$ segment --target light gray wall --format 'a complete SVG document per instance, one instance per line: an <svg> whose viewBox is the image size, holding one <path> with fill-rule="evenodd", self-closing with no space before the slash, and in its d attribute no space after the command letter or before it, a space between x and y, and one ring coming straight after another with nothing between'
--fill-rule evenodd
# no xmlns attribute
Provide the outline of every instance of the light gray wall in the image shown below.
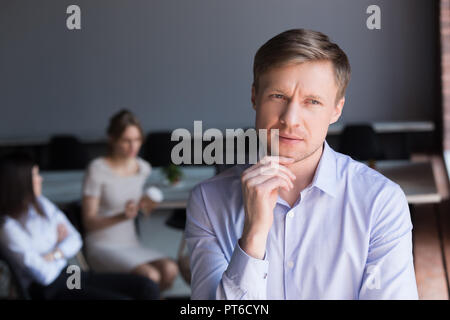
<svg viewBox="0 0 450 320"><path fill-rule="evenodd" d="M146 130L173 129L180 127L192 129L194 120L203 120L204 128L215 127L220 129L251 126L254 122L254 112L250 105L250 87L252 79L252 60L257 49L272 36L288 29L301 27L319 30L327 34L347 52L353 70L352 79L347 91L347 101L340 122L379 121L433 120L436 108L436 22L435 10L437 1L423 0L213 0L121 0L77 0L73 1L53 0L2 0L0 4L0 138L44 137L54 133L73 133L83 137L103 137L109 116L122 107L128 107L139 116ZM82 31L66 30L66 7L77 3L82 9ZM366 29L366 8L371 4L378 4L382 11L382 30L373 31Z"/></svg>

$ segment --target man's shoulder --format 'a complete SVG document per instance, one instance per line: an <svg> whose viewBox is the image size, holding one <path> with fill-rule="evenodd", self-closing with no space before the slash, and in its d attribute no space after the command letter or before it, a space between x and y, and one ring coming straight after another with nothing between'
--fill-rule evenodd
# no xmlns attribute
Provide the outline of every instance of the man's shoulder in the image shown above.
<svg viewBox="0 0 450 320"><path fill-rule="evenodd" d="M365 199L370 202L374 201L382 194L390 194L394 195L394 193L404 196L403 191L399 185L375 169L370 167L364 163L356 160L347 155L336 152L335 153L337 164L337 179L340 181L345 182L345 187L350 188L356 193L360 194L359 201Z"/></svg>
<svg viewBox="0 0 450 320"><path fill-rule="evenodd" d="M375 169L373 169L361 162L357 161L346 155L340 154L336 154L337 168L337 178L339 182L340 194L352 210L348 211L357 213L357 216L365 220L370 228L385 223L395 225L401 225L405 228L409 228L410 223L409 216L408 202L405 193L398 183L391 180Z"/></svg>
<svg viewBox="0 0 450 320"><path fill-rule="evenodd" d="M336 159L337 165L337 175L341 177L346 176L354 179L358 179L367 183L395 183L389 179L378 171L370 167L364 163L356 160L347 155L334 151Z"/></svg>

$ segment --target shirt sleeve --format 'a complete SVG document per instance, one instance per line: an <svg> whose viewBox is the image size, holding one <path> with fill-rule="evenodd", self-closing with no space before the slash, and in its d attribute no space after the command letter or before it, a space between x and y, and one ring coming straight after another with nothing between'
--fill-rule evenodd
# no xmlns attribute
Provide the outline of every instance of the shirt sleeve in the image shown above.
<svg viewBox="0 0 450 320"><path fill-rule="evenodd" d="M253 299L266 299L267 275L269 263L266 257L262 260L248 256L240 247L237 242L231 258L228 262L213 228L208 214L214 214L214 212L207 212L205 207L202 188L199 184L191 193L188 203L185 236L190 255L192 299L225 299L230 300Z"/></svg>
<svg viewBox="0 0 450 320"><path fill-rule="evenodd" d="M56 206L47 199L43 198L46 204L46 212L50 213L49 215L52 220L55 221L55 226L62 223L66 226L68 233L67 237L56 246L64 253L64 258L69 259L73 257L81 249L82 245L82 241L81 237L79 233L73 226L67 218L65 214Z"/></svg>
<svg viewBox="0 0 450 320"><path fill-rule="evenodd" d="M88 167L85 173L83 184L83 195L86 196L99 197L101 193L102 182L101 179L99 171L98 173L99 168L95 165L95 159Z"/></svg>
<svg viewBox="0 0 450 320"><path fill-rule="evenodd" d="M237 298L249 300L263 300L267 299L267 280L269 263L266 254L263 260L257 259L246 254L237 243L231 259L219 285L216 292L216 299L236 300Z"/></svg>
<svg viewBox="0 0 450 320"><path fill-rule="evenodd" d="M6 249L6 254L13 260L15 265L29 273L32 279L41 285L48 285L53 282L60 273L67 263L65 259L56 260L51 262L47 261L35 250L31 246L33 240L17 222L10 221L7 225L3 227L0 233L2 246Z"/></svg>
<svg viewBox="0 0 450 320"><path fill-rule="evenodd" d="M396 184L392 184L387 187L383 188L373 206L374 214L374 222L371 229L369 250L359 295L359 299L418 299L418 295L413 262L412 241L412 224L407 200L405 195L401 188Z"/></svg>

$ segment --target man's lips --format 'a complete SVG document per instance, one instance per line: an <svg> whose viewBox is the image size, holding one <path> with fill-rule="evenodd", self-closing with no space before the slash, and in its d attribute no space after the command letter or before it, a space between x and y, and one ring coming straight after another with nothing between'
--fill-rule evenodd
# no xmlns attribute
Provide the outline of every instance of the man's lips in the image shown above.
<svg viewBox="0 0 450 320"><path fill-rule="evenodd" d="M279 134L279 141L285 143L297 143L303 141L304 139L295 136L284 134Z"/></svg>
<svg viewBox="0 0 450 320"><path fill-rule="evenodd" d="M281 138L293 140L303 140L302 138L292 135L281 133L279 135L280 139Z"/></svg>

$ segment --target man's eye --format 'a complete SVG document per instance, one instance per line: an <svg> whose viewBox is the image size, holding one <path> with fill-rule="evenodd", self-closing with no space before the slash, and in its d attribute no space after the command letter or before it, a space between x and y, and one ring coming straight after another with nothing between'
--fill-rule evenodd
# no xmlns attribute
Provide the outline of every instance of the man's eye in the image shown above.
<svg viewBox="0 0 450 320"><path fill-rule="evenodd" d="M285 97L281 94L272 94L271 96L274 98L278 99L282 99Z"/></svg>
<svg viewBox="0 0 450 320"><path fill-rule="evenodd" d="M318 101L313 99L312 99L310 100L309 100L311 104L318 105L322 104Z"/></svg>

